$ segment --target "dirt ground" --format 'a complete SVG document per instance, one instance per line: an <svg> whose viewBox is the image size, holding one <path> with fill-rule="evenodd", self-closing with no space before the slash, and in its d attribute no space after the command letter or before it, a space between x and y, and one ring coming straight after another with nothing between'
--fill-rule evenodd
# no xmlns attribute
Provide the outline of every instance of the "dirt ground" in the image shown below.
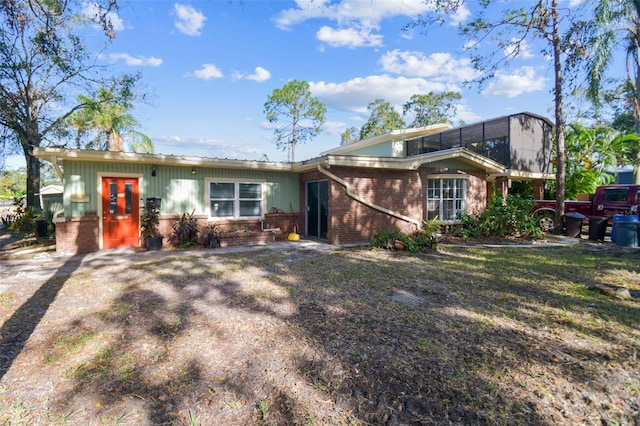
<svg viewBox="0 0 640 426"><path fill-rule="evenodd" d="M636 250L586 243L570 247L532 248L482 248L444 247L438 252L416 255L361 247L326 250L258 250L225 253L219 249L155 254L115 250L97 256L57 257L42 252L0 259L0 424L139 425L281 425L536 424L640 425L640 371L638 364L640 307L637 301L613 299L588 289L591 282L626 284L635 295L640 288L640 255Z"/></svg>

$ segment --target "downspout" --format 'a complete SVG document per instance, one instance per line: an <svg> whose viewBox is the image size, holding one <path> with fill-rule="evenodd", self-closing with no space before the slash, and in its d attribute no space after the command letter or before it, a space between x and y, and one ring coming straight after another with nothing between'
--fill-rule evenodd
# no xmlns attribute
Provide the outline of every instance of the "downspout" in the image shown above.
<svg viewBox="0 0 640 426"><path fill-rule="evenodd" d="M344 186L346 194L353 199L373 209L413 224L420 230L422 224L421 221L417 220L399 213L374 204L351 191L348 183L339 177L322 167L322 164L317 166L318 171L343 186Z"/></svg>

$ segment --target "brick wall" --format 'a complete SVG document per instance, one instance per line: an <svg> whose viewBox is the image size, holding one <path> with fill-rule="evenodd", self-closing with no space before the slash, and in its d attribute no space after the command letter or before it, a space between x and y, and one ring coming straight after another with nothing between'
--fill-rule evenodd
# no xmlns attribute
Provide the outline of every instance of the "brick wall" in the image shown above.
<svg viewBox="0 0 640 426"><path fill-rule="evenodd" d="M207 215L195 215L198 222L198 237L200 244L202 241L202 233L208 225L216 225L220 233L224 233L233 234L237 231L249 231L246 233L239 233L231 237L227 242L222 244L223 247L227 246L244 245L262 245L273 241L286 239L287 235L293 231L294 220L299 219L299 214L295 213L267 213L262 224L259 219L243 220L237 220L209 222ZM169 216L160 216L159 231L163 238L163 246L169 246L173 244L173 225L180 217L176 215ZM279 228L279 231L271 232L264 232L261 230L267 228ZM245 238L239 238L238 235L244 235ZM244 234L252 234L250 238Z"/></svg>
<svg viewBox="0 0 640 426"><path fill-rule="evenodd" d="M469 179L467 183L467 214L476 214L485 210L488 201L487 184L484 178L484 173L473 172L469 172Z"/></svg>
<svg viewBox="0 0 640 426"><path fill-rule="evenodd" d="M341 178L348 183L352 192L376 205L420 221L426 218L426 185L429 174L452 173L448 170L423 168L414 171L398 170L388 170L338 167L332 166L329 172ZM317 171L312 171L301 176L301 194L305 194L305 185L307 181L328 179L329 187L328 232L327 239L333 244L371 241L374 234L379 231L395 229L408 234L416 229L416 225L367 206L347 195L344 186ZM480 210L486 207L486 193L483 173L469 172L467 207L471 210ZM304 203L300 210L305 211ZM300 197L303 203L305 197Z"/></svg>
<svg viewBox="0 0 640 426"><path fill-rule="evenodd" d="M230 233L229 238L225 238L221 246L250 245L263 245L286 239L288 234L293 231L294 220L299 219L299 213L270 213L265 215L263 227L280 228L277 232L263 232L260 221L256 220L230 221L216 222L220 231ZM83 217L61 218L55 219L56 231L56 252L66 254L75 254L95 252L99 250L99 216L85 216ZM172 244L173 224L180 217L172 215L161 217L159 223L159 231L163 238L163 246L168 246ZM197 216L199 232L198 236L201 243L201 233L207 225L213 223L207 221L207 216ZM249 233L232 233L238 230L249 230Z"/></svg>
<svg viewBox="0 0 640 426"><path fill-rule="evenodd" d="M88 253L98 251L99 247L98 232L99 218L96 216L83 216L85 217L61 218L55 219L56 233L56 249L57 253L72 254Z"/></svg>
<svg viewBox="0 0 640 426"><path fill-rule="evenodd" d="M420 171L407 171L364 169L349 170L345 169L336 172L346 176L342 178L349 184L352 191L374 204L417 220L422 220L424 216L424 189L426 181L426 175ZM342 186L334 182L331 186L330 201L336 201L330 222L330 229L337 231L332 233L332 238L335 243L370 241L375 233L381 230L397 229L408 234L416 229L416 225L398 218L393 217L364 205L347 196Z"/></svg>
<svg viewBox="0 0 640 426"><path fill-rule="evenodd" d="M374 204L418 220L424 217L423 173L416 171L406 171L333 167L328 171L343 179L349 184L351 191ZM347 195L344 186L329 178L328 240L333 244L370 241L374 233L380 230L398 229L404 232L410 232L417 227L413 224L378 211L355 200ZM328 179L325 175L315 171L303 175L301 184L304 192L305 181Z"/></svg>

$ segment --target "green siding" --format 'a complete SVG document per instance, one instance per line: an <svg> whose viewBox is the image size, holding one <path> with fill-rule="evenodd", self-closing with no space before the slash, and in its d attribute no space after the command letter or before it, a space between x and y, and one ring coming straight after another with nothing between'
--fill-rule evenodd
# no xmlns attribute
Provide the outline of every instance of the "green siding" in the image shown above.
<svg viewBox="0 0 640 426"><path fill-rule="evenodd" d="M205 197L206 191L205 180L210 178L217 179L265 181L266 202L265 207L266 212L275 207L288 212L292 207L298 212L300 201L298 174L290 172L284 172L206 168L197 167L197 173L192 174L192 166L156 166L156 176L152 176L152 166L146 164L110 163L75 161L65 160L64 165L64 208L66 217L81 216L88 211L96 211L98 203L97 178L98 173L104 175L110 173L143 174L143 183L140 189L141 198L157 197L162 199L161 214L167 215L195 211L196 214L205 214L206 201ZM71 202L70 194L90 194L90 199L88 203Z"/></svg>
<svg viewBox="0 0 640 426"><path fill-rule="evenodd" d="M43 205L42 208L44 212L54 213L63 208L63 194L46 194L42 196Z"/></svg>

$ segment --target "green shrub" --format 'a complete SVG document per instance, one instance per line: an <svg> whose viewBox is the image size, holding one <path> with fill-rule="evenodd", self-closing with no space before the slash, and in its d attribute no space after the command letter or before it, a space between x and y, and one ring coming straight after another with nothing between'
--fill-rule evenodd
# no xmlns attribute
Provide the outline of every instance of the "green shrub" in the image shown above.
<svg viewBox="0 0 640 426"><path fill-rule="evenodd" d="M421 228L408 236L416 247L416 251L420 251L422 252L436 249L439 241L441 229L441 223L437 217L428 221L423 221Z"/></svg>
<svg viewBox="0 0 640 426"><path fill-rule="evenodd" d="M378 231L373 237L372 246L380 248L393 248L393 245L396 240L403 242L405 245L405 250L413 252L417 252L418 250L415 244L409 236L397 230L387 230L385 231Z"/></svg>
<svg viewBox="0 0 640 426"><path fill-rule="evenodd" d="M480 231L478 227L478 216L467 214L461 217L461 223L454 234L458 236L466 239L471 238L476 238L480 236Z"/></svg>
<svg viewBox="0 0 640 426"><path fill-rule="evenodd" d="M535 219L532 214L535 206L535 201L523 198L518 195L510 195L505 199L501 197L497 197L489 204L484 212L477 216L470 215L466 215L461 218L462 225L457 234L463 238L486 237L504 237L508 236L521 237L526 237L539 235L541 231Z"/></svg>
<svg viewBox="0 0 640 426"><path fill-rule="evenodd" d="M392 248L396 240L403 242L405 245L405 250L413 253L430 250L437 249L437 245L439 237L440 227L440 223L437 218L429 221L424 221L421 229L416 231L409 235L407 235L397 230L378 231L373 237L372 246L380 248Z"/></svg>
<svg viewBox="0 0 640 426"><path fill-rule="evenodd" d="M36 235L37 228L36 219L40 216L40 212L32 207L28 206L25 206L26 199L23 197L16 197L14 200L16 214L9 226L10 231L22 234L24 236Z"/></svg>

